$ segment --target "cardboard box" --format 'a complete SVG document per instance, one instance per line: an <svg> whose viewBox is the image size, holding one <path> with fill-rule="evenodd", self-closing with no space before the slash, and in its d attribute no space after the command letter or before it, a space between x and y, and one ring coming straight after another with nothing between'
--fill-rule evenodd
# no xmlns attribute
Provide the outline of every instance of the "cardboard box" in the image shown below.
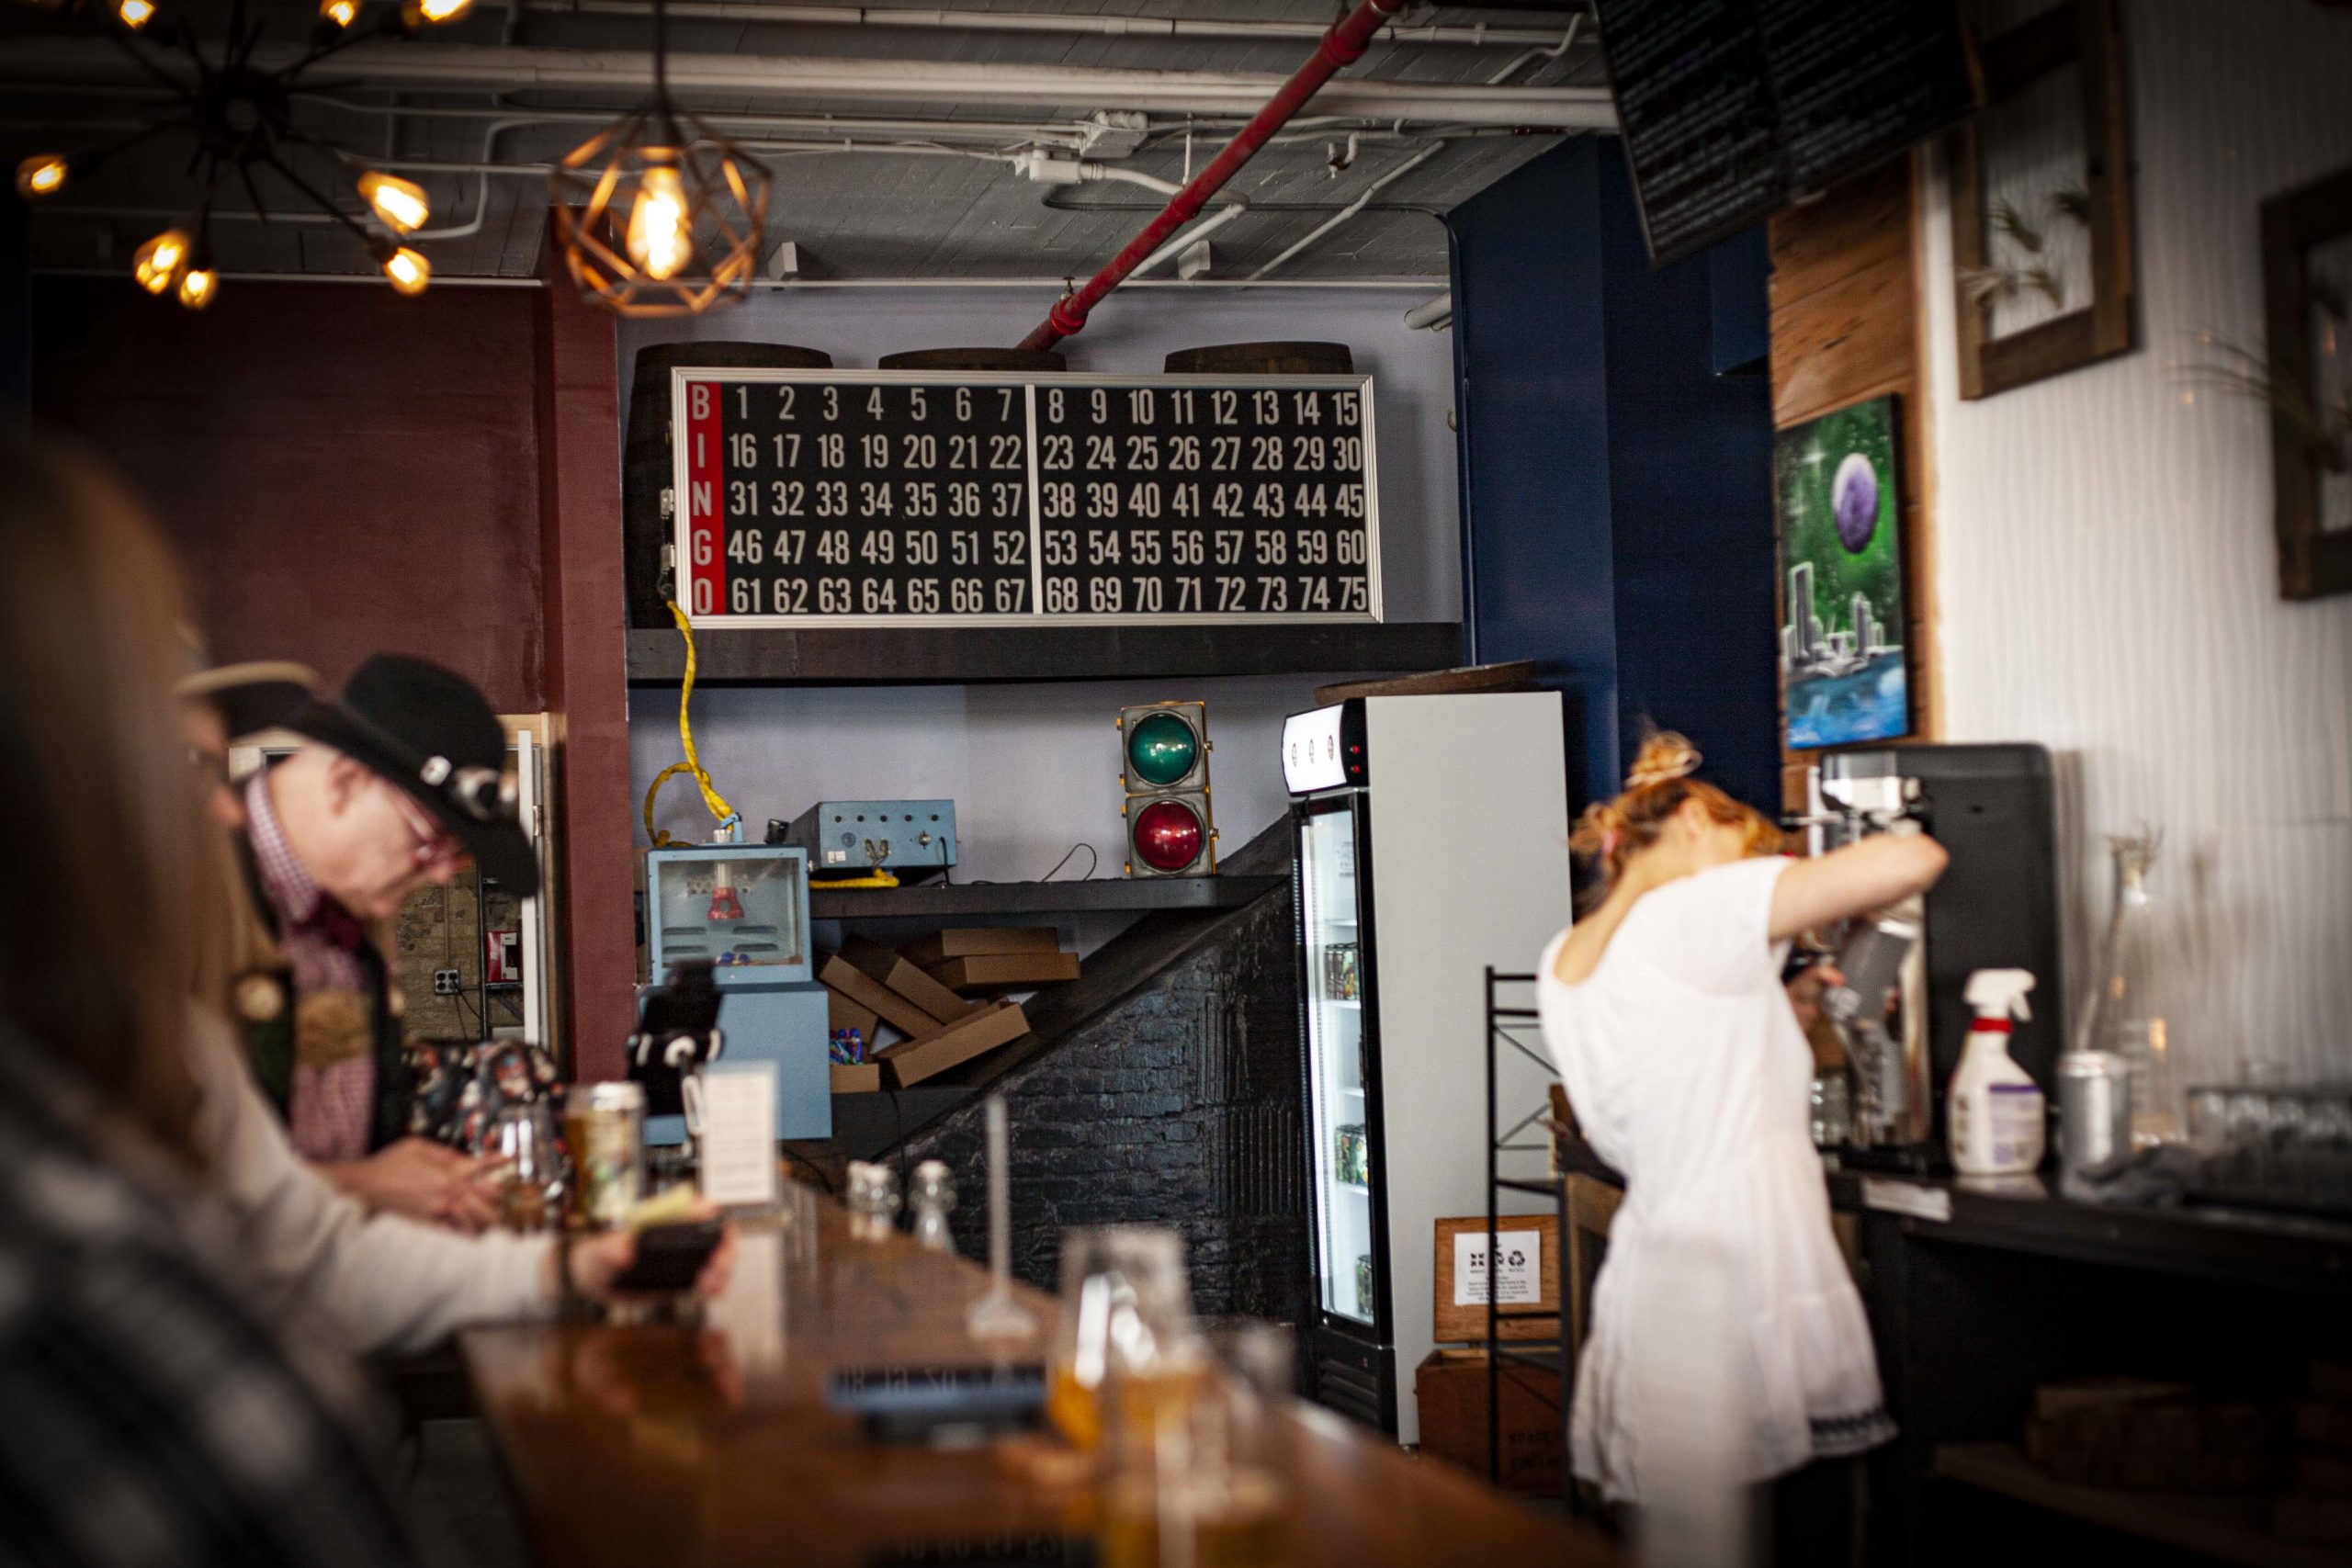
<svg viewBox="0 0 2352 1568"><path fill-rule="evenodd" d="M949 928L921 938L899 950L912 962L927 969L952 958L1023 953L1052 953L1059 950L1058 932L1052 927L1023 928Z"/></svg>
<svg viewBox="0 0 2352 1568"><path fill-rule="evenodd" d="M1487 1359L1485 1350L1435 1349L1417 1368L1414 1392L1419 1413L1421 1455L1462 1467L1483 1480L1488 1472ZM1566 1422L1557 1374L1507 1360L1499 1370L1499 1483L1506 1491L1556 1495L1560 1493Z"/></svg>
<svg viewBox="0 0 2352 1568"><path fill-rule="evenodd" d="M1497 1220L1499 1245L1505 1259L1499 1304L1505 1315L1498 1328L1503 1340L1554 1339L1561 1337L1560 1305L1561 1252L1556 1214L1501 1215ZM1436 1223L1435 1266L1433 1279L1433 1339L1441 1344L1484 1342L1488 1328L1482 1275L1474 1266L1485 1249L1487 1219L1481 1215L1469 1218L1440 1218ZM1541 1313L1539 1316L1512 1318L1514 1313Z"/></svg>
<svg viewBox="0 0 2352 1568"><path fill-rule="evenodd" d="M946 959L927 971L936 981L956 990L1023 987L1076 980L1080 973L1080 960L1075 953L1057 951L964 956Z"/></svg>
<svg viewBox="0 0 2352 1568"><path fill-rule="evenodd" d="M836 954L825 960L816 977L830 989L840 994L913 1037L934 1032L942 1021Z"/></svg>
<svg viewBox="0 0 2352 1568"><path fill-rule="evenodd" d="M836 1094L878 1092L882 1087L883 1069L877 1061L853 1065L831 1064L831 1092Z"/></svg>
<svg viewBox="0 0 2352 1568"><path fill-rule="evenodd" d="M875 1046L880 1020L877 1013L842 993L829 988L827 993L829 1007L829 1030L856 1029L869 1048Z"/></svg>
<svg viewBox="0 0 2352 1568"><path fill-rule="evenodd" d="M888 946L863 937L850 936L843 942L839 955L860 971L892 990L939 1022L952 1022L969 1015L975 1007Z"/></svg>
<svg viewBox="0 0 2352 1568"><path fill-rule="evenodd" d="M997 1002L978 1009L971 1016L888 1048L878 1055L893 1087L907 1088L1018 1038L1029 1031L1025 1016L1017 1003Z"/></svg>

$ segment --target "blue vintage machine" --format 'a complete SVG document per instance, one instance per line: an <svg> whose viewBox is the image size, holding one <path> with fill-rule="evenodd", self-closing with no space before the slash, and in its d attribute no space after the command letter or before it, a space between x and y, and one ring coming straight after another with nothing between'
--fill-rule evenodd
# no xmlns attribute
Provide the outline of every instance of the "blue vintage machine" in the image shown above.
<svg viewBox="0 0 2352 1568"><path fill-rule="evenodd" d="M770 822L768 841L799 846L808 852L810 869L820 876L884 872L903 873L949 868L958 863L955 803L948 799L820 800L788 824Z"/></svg>
<svg viewBox="0 0 2352 1568"><path fill-rule="evenodd" d="M647 918L651 973L662 977L679 963L708 962L719 998L724 1060L775 1063L778 1138L825 1138L831 1134L831 1074L828 1058L829 1007L823 987L814 982L808 902L808 853L800 846L710 844L655 849L647 852ZM684 1140L684 1117L650 1105L646 1137L654 1144L673 1144Z"/></svg>

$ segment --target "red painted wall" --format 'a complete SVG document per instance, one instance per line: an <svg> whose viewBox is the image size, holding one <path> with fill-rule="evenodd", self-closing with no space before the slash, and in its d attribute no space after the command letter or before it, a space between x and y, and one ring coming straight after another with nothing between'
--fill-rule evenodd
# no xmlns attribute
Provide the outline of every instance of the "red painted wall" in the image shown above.
<svg viewBox="0 0 2352 1568"><path fill-rule="evenodd" d="M541 473L533 290L447 288L412 300L379 286L231 282L202 315L141 294L125 279L39 277L33 298L36 416L81 434L140 485L181 547L216 658L298 658L337 684L370 652L397 651L435 660L474 680L500 712L531 712L548 706L541 605Z"/></svg>

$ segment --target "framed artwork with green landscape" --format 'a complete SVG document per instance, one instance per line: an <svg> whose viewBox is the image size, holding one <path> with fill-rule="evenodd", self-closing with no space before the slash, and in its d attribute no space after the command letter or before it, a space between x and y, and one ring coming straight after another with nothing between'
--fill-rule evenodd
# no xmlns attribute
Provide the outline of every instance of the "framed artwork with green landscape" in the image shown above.
<svg viewBox="0 0 2352 1568"><path fill-rule="evenodd" d="M1904 646L1904 581L1895 443L1896 402L1892 394L1845 408L1778 433L1775 444L1779 556L1785 596L1781 644L1788 747L1806 749L1896 738L1910 733L1911 719Z"/></svg>

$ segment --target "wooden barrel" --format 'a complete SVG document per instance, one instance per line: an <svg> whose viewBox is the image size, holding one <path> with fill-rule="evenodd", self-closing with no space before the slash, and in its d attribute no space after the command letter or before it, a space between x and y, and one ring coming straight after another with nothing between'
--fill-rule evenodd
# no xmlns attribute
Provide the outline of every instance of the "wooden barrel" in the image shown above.
<svg viewBox="0 0 2352 1568"><path fill-rule="evenodd" d="M1060 372L1068 368L1065 356L1057 351L997 347L960 347L903 352L881 356L876 365L879 370L902 370Z"/></svg>
<svg viewBox="0 0 2352 1568"><path fill-rule="evenodd" d="M1164 370L1170 374L1262 375L1267 374L1353 374L1352 355L1347 344L1338 343L1297 341L1227 344L1170 352L1165 358Z"/></svg>
<svg viewBox="0 0 2352 1568"><path fill-rule="evenodd" d="M624 541L627 592L630 626L668 628L673 625L660 589L662 547L673 538L673 520L663 513L662 497L673 484L673 469L670 435L671 373L675 367L820 369L832 367L832 356L822 351L786 344L728 342L660 344L638 351L624 447Z"/></svg>

